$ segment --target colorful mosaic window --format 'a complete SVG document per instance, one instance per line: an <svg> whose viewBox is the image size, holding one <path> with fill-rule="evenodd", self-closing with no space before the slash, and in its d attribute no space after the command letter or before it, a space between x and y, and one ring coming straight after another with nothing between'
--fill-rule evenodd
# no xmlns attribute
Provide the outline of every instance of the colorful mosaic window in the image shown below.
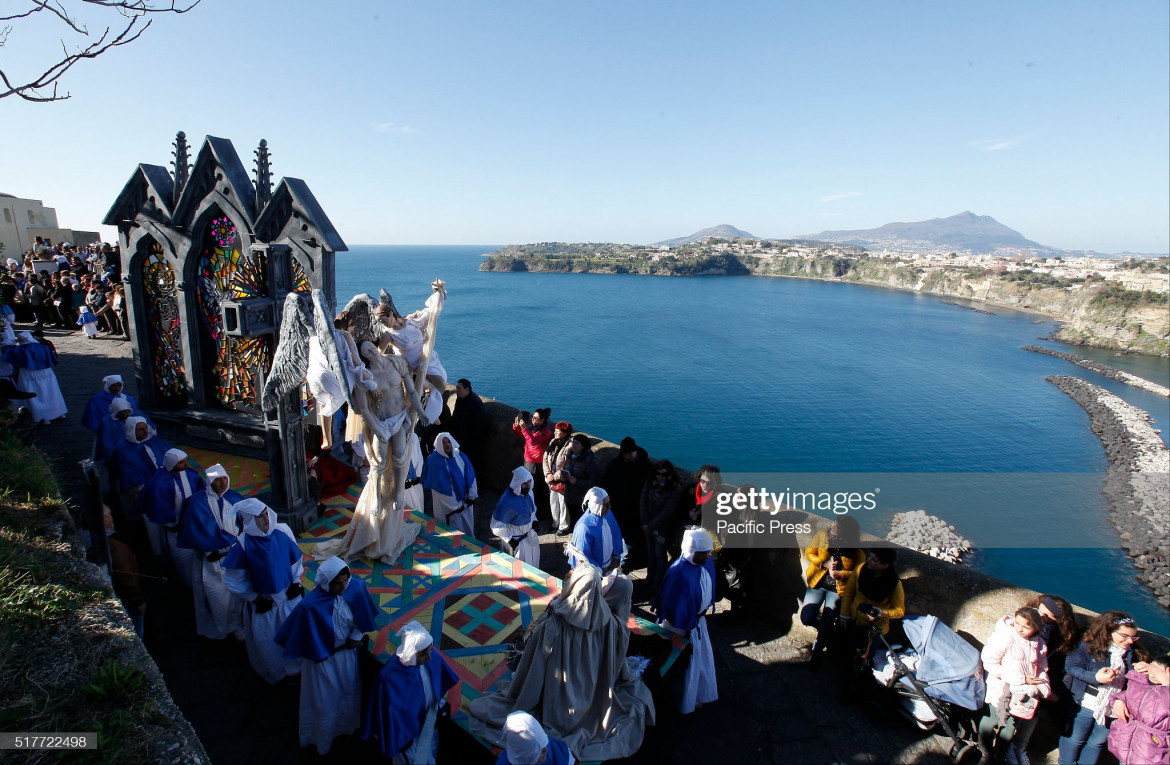
<svg viewBox="0 0 1170 765"><path fill-rule="evenodd" d="M240 300L262 297L266 294L266 270L264 261L243 254L239 232L225 215L212 220L206 235L199 271L199 304L204 326L215 348L215 358L211 373L214 398L224 405L233 406L238 403L250 406L258 405L258 394L255 384L258 370L271 368L272 337L233 337L224 332L220 310L221 300Z"/></svg>
<svg viewBox="0 0 1170 765"><path fill-rule="evenodd" d="M294 292L303 293L307 293L311 292L312 288L303 265L294 256L292 259L292 286Z"/></svg>
<svg viewBox="0 0 1170 765"><path fill-rule="evenodd" d="M155 385L162 395L169 398L184 396L186 388L183 362L181 321L176 293L176 280L174 270L165 257L161 245L152 241L148 254L143 264L143 284L149 323L150 350Z"/></svg>

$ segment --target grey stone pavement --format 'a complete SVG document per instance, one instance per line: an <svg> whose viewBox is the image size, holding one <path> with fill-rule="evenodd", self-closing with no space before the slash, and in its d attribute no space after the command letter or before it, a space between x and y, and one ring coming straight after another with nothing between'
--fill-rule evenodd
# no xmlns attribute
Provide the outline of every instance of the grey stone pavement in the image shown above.
<svg viewBox="0 0 1170 765"><path fill-rule="evenodd" d="M870 714L882 708L858 702L855 694L842 693L836 670L828 663L816 674L807 668L807 647L813 633L784 617L769 623L730 620L725 601L708 621L716 655L720 699L683 718L674 711L665 695L656 695L658 724L648 728L641 750L627 763L947 763L951 740L921 732L884 706L884 719L871 721ZM297 740L298 689L295 683L270 687L249 669L243 645L232 641L214 642L195 636L191 595L142 556L148 592L147 647L165 677L168 688L216 765L275 763L378 761L375 749L349 736L338 740L327 759L299 747ZM105 337L87 341L83 333L49 329L45 332L60 353L57 375L69 409L67 419L44 426L35 443L52 458L67 498L77 506L85 497L77 463L89 455L93 436L79 425L81 411L106 374L122 374L129 394L137 395L129 342ZM490 753L456 730L443 738L442 762L493 763ZM1046 751L1054 763L1055 738L1042 725L1033 738L1033 761L1041 761ZM555 536L542 537L542 556L552 569L559 554ZM792 594L792 612L799 605Z"/></svg>

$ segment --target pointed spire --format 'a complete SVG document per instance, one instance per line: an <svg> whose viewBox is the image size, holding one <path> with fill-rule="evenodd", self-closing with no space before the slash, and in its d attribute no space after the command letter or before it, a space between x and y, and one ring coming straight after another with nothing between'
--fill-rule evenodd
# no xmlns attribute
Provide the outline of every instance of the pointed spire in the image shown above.
<svg viewBox="0 0 1170 765"><path fill-rule="evenodd" d="M188 147L185 132L179 131L173 144L174 148L172 155L174 159L171 163L174 169L174 197L173 204L177 205L179 199L188 180L190 167Z"/></svg>
<svg viewBox="0 0 1170 765"><path fill-rule="evenodd" d="M255 166L256 206L258 215L271 198L272 192L271 175L268 146L266 139L260 139L259 147L254 153L256 157Z"/></svg>

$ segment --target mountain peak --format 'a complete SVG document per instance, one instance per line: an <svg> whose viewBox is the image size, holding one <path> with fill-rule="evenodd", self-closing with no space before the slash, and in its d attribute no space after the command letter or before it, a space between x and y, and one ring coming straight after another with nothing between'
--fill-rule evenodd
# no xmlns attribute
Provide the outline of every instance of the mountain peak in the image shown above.
<svg viewBox="0 0 1170 765"><path fill-rule="evenodd" d="M1002 224L990 216L981 216L967 210L949 217L932 219L927 221L890 223L875 229L827 231L801 238L855 244L868 247L895 246L901 241L928 242L934 245L979 253L989 253L998 248L1045 249L1042 245L1027 239L1020 233Z"/></svg>
<svg viewBox="0 0 1170 765"><path fill-rule="evenodd" d="M655 242L652 246L678 246L701 241L708 238L732 239L737 238L756 239L757 237L745 231L739 229L729 224L721 224L716 226L703 229L685 237L681 237Z"/></svg>

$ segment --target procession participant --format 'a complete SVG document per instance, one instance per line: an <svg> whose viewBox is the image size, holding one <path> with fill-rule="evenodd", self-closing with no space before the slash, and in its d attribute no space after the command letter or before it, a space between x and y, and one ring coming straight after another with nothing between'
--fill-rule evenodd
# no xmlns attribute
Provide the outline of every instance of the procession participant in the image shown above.
<svg viewBox="0 0 1170 765"><path fill-rule="evenodd" d="M145 417L131 415L124 422L124 440L108 459L108 468L111 485L120 493L122 509L127 518L131 520L139 519L137 500L143 486L164 463L165 453L170 447L155 431Z"/></svg>
<svg viewBox="0 0 1170 765"><path fill-rule="evenodd" d="M257 498L247 498L237 503L233 508L243 523L243 530L223 561L224 581L229 590L243 601L243 629L248 658L253 669L268 683L273 684L300 671L300 661L284 659L282 649L275 641L275 636L289 614L300 602L303 591L300 581L304 571L301 552L289 527L283 523L278 523L274 512Z"/></svg>
<svg viewBox="0 0 1170 765"><path fill-rule="evenodd" d="M128 399L124 397L117 397L109 404L109 414L101 420L93 445L92 457L103 497L110 487L110 480L108 462L121 444L126 442L125 433L125 423L132 413Z"/></svg>
<svg viewBox="0 0 1170 765"><path fill-rule="evenodd" d="M701 528L690 528L684 533L681 555L668 569L658 594L652 604L659 617L659 622L675 633L688 635L693 652L686 672L684 688L678 705L681 714L690 714L697 706L718 700L714 658L704 614L714 606L715 569L710 557L713 543L709 533Z"/></svg>
<svg viewBox="0 0 1170 765"><path fill-rule="evenodd" d="M137 557L127 543L117 534L112 511L108 505L103 505L103 520L108 550L110 555L109 564L111 582L115 593L129 616L136 635L141 639L144 634L144 617L147 607L145 599L140 583L140 572Z"/></svg>
<svg viewBox="0 0 1170 765"><path fill-rule="evenodd" d="M478 491L475 471L469 458L459 450L459 445L449 433L439 433L434 443L434 449L425 461L422 476L422 486L431 491L433 512L436 519L461 531L471 537L475 537L474 506Z"/></svg>
<svg viewBox="0 0 1170 765"><path fill-rule="evenodd" d="M53 368L57 363L57 354L48 345L37 342L30 332L24 331L16 336L17 345L5 345L0 353L0 358L15 370L15 384L21 390L33 393L34 397L26 401L34 423L47 423L66 416L67 408Z"/></svg>
<svg viewBox="0 0 1170 765"><path fill-rule="evenodd" d="M418 436L415 432L411 432L408 442L407 449L409 460L406 477L404 500L405 507L422 512L425 504L425 490L422 484L422 477L425 463L421 450L421 446Z"/></svg>
<svg viewBox="0 0 1170 765"><path fill-rule="evenodd" d="M624 544L616 519L612 515L608 493L599 487L592 487L586 494L583 502L584 512L574 528L570 545L576 550L570 552L570 565L575 566L582 561L574 551L579 551L586 559L604 573L620 565L623 554Z"/></svg>
<svg viewBox="0 0 1170 765"><path fill-rule="evenodd" d="M138 403L130 396L123 393L123 378L119 375L108 375L102 379L103 390L91 397L83 412L81 420L82 426L93 431L97 431L101 422L108 413L110 404L116 397L121 396L125 397L134 411L138 409Z"/></svg>
<svg viewBox="0 0 1170 765"><path fill-rule="evenodd" d="M178 526L184 502L189 497L205 488L203 480L198 473L189 467L187 453L177 448L170 448L164 455L163 464L144 485L138 499L138 515L145 517L147 529L155 555L169 559L174 566L179 579L190 588L192 584L192 571L194 563L194 550L177 547Z"/></svg>
<svg viewBox="0 0 1170 765"><path fill-rule="evenodd" d="M491 531L502 541L505 552L535 567L540 566L540 552L539 539L533 528L536 518L536 508L532 493L533 477L525 467L518 467L513 472L508 490L502 493L493 513L490 525Z"/></svg>
<svg viewBox="0 0 1170 765"><path fill-rule="evenodd" d="M361 724L360 710L361 704L357 649L363 634L377 629L376 619L378 611L364 583L352 575L342 559L331 557L321 563L315 578L315 587L292 611L275 636L276 643L284 647L283 657L301 661L300 698L300 743L302 747L314 745L321 756L328 753L335 737L356 732Z"/></svg>
<svg viewBox="0 0 1170 765"><path fill-rule="evenodd" d="M458 677L443 657L433 650L433 637L416 621L411 621L395 633L402 639L395 655L389 658L371 689L366 708L362 739L377 739L383 758L400 758L411 765L434 765L438 750L438 739L435 727L440 708L448 691L459 683Z"/></svg>
<svg viewBox="0 0 1170 765"><path fill-rule="evenodd" d="M608 593L598 568L583 564L571 570L560 594L551 602L528 636L522 657L510 680L501 683L498 690L475 699L468 707L471 733L491 741L501 741L508 714L524 710L538 719L551 736L563 740L575 757L589 761L615 760L632 755L642 744L645 724L654 720L653 700L643 681L632 674L625 657L629 641L628 619L632 589L627 578L611 575Z"/></svg>
<svg viewBox="0 0 1170 765"><path fill-rule="evenodd" d="M234 595L226 585L221 561L235 543L239 529L234 505L242 501L244 497L230 489L230 477L221 464L215 464L203 471L207 481L206 489L195 493L184 501L177 536L177 546L193 551L192 582L197 634L211 639L220 640L232 635L243 636L242 613L242 599Z"/></svg>
<svg viewBox="0 0 1170 765"><path fill-rule="evenodd" d="M508 715L504 727L504 749L496 760L496 765L575 765L576 760L563 741L549 737L540 724L533 716L525 712L517 711Z"/></svg>

